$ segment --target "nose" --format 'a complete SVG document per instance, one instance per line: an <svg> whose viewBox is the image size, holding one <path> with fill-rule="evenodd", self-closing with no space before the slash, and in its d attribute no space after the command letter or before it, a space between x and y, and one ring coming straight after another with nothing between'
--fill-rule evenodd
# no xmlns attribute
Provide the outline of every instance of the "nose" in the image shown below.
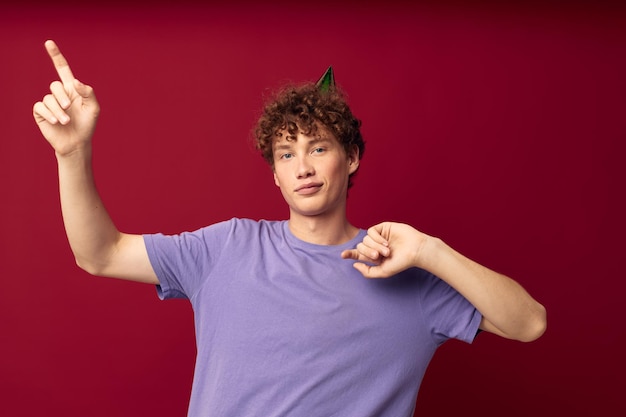
<svg viewBox="0 0 626 417"><path fill-rule="evenodd" d="M296 175L298 179L307 178L315 174L315 171L313 165L307 156L302 157L298 159Z"/></svg>

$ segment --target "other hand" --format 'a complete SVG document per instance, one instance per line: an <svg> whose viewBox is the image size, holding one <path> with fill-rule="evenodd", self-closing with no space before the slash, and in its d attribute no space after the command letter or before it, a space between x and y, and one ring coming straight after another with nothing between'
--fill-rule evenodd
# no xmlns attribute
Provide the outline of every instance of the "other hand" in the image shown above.
<svg viewBox="0 0 626 417"><path fill-rule="evenodd" d="M420 256L430 237L408 225L400 223L384 222L368 228L367 236L357 245L356 249L342 251L341 258L357 260L353 266L367 278L387 278L409 268L421 266Z"/></svg>
<svg viewBox="0 0 626 417"><path fill-rule="evenodd" d="M42 100L33 105L33 116L43 135L55 150L57 155L64 156L69 154L89 143L94 131L100 109L92 88L82 83L75 78L65 58L53 40L49 40L44 43L48 53L56 69L60 79L51 83L50 88L51 93L44 96Z"/></svg>

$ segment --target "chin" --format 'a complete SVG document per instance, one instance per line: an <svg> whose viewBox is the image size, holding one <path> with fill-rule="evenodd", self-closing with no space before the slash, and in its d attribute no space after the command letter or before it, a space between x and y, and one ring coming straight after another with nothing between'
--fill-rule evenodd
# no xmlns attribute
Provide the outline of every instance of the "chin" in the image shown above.
<svg viewBox="0 0 626 417"><path fill-rule="evenodd" d="M298 215L306 217L317 217L322 215L325 214L325 210L292 210L292 212Z"/></svg>
<svg viewBox="0 0 626 417"><path fill-rule="evenodd" d="M326 210L326 208L315 205L290 205L290 211L294 214L305 216L317 216L324 213Z"/></svg>
<svg viewBox="0 0 626 417"><path fill-rule="evenodd" d="M321 207L317 206L315 207L292 207L291 209L292 213L302 216L307 217L320 217L330 215L337 210L327 207Z"/></svg>

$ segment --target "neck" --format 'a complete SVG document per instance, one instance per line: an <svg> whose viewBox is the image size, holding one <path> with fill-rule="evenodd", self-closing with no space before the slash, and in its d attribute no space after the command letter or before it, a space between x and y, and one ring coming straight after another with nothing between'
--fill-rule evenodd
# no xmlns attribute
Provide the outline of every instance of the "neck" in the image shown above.
<svg viewBox="0 0 626 417"><path fill-rule="evenodd" d="M349 223L345 215L331 217L322 215L316 216L305 216L292 212L289 221L289 229L297 238L306 242L321 245L338 245L347 242L355 237L358 233L358 229Z"/></svg>

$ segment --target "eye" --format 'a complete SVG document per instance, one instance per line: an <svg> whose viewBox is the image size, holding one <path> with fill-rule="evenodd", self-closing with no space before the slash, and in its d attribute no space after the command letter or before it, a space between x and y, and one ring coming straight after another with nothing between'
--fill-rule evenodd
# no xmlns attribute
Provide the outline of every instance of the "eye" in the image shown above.
<svg viewBox="0 0 626 417"><path fill-rule="evenodd" d="M325 148L321 147L319 147L315 148L312 152L314 154L320 154L324 152L325 152Z"/></svg>
<svg viewBox="0 0 626 417"><path fill-rule="evenodd" d="M281 154L280 159L287 160L291 159L293 156L294 155L290 153L286 153L282 155Z"/></svg>

